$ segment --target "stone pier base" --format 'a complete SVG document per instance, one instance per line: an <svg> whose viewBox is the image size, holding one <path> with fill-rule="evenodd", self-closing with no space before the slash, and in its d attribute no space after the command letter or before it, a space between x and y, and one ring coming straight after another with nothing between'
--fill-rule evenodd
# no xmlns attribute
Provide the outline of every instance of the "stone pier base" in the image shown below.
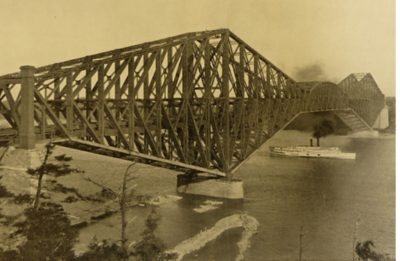
<svg viewBox="0 0 400 261"><path fill-rule="evenodd" d="M39 167L42 163L40 153L38 149L23 149L17 148L10 146L4 154L1 160L1 164L6 166L26 169Z"/></svg>
<svg viewBox="0 0 400 261"><path fill-rule="evenodd" d="M178 193L198 195L213 197L217 198L236 199L243 199L244 195L243 188L243 182L240 180L235 180L229 181L225 179L219 178L208 177L200 176L191 176L186 174L182 174L177 176L177 191Z"/></svg>

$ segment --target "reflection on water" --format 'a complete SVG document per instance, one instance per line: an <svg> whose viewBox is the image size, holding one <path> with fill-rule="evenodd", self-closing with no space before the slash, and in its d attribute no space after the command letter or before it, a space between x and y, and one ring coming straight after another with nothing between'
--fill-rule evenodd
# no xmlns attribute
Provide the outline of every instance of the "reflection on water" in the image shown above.
<svg viewBox="0 0 400 261"><path fill-rule="evenodd" d="M237 174L244 182L246 199L241 202L225 201L219 209L204 213L196 213L193 209L203 203L205 199L197 197L186 197L178 203L162 206L160 210L162 217L158 232L170 248L182 241L194 235L204 228L213 226L219 219L235 213L244 212L256 218L260 222L259 233L251 239L252 247L245 253L246 260L291 260L298 259L300 226L303 226L303 258L317 260L352 260L352 248L354 234L361 241L369 239L374 241L380 252L395 255L395 139L352 139L342 136L332 136L321 140L322 146L339 146L345 151L353 151L357 153L357 160L311 159L270 157L268 153L270 145L284 145L307 144L310 136L307 134L294 131L282 131L240 168ZM240 228L224 233L219 239L192 255L188 256L185 260L233 260L237 249L236 244L241 232ZM355 224L358 218L360 221L355 233Z"/></svg>

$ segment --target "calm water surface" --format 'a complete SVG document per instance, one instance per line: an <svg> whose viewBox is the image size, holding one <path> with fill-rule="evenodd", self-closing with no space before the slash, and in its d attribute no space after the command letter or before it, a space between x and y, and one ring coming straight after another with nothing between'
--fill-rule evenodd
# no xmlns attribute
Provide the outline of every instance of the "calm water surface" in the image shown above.
<svg viewBox="0 0 400 261"><path fill-rule="evenodd" d="M363 139L353 139L343 136L333 136L322 139L321 146L338 146L347 151L357 152L357 160L311 159L270 157L268 152L271 145L286 145L307 144L310 136L296 131L282 131L255 154L238 170L237 176L244 180L245 196L244 202L235 202L225 201L221 208L201 214L194 212L193 208L198 206L206 199L195 197L186 197L177 203L161 206L160 213L162 217L158 231L161 238L165 240L167 246L172 247L202 230L213 226L218 220L231 214L244 212L254 217L260 222L259 233L251 238L251 247L245 253L245 260L298 260L300 227L303 227L303 260L352 260L352 248L354 235L359 240L372 239L381 253L395 254L395 138ZM237 253L236 243L241 235L241 228L224 232L219 238L202 249L185 258L185 260L234 260Z"/></svg>

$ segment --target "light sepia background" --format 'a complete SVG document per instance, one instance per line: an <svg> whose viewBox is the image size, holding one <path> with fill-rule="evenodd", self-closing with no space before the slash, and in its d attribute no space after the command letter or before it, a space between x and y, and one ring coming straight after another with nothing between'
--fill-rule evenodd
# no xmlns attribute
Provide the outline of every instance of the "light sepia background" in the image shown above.
<svg viewBox="0 0 400 261"><path fill-rule="evenodd" d="M389 0L114 0L0 0L0 75L18 71L21 65L40 66L172 36L188 32L228 28L296 81L325 80L337 83L351 73L370 72L386 96L395 96L395 0ZM246 253L246 260L264 260L262 255L268 251L272 260L291 260L297 256L299 228L305 226L305 256L314 260L350 260L353 254L354 225L361 216L358 240L373 239L383 252L394 255L395 201L394 148L393 139L371 141L366 145L362 142L349 144L351 150L357 150L365 160L356 165L339 162L308 162L268 157L268 147L250 159L240 171L239 176L247 186L253 188L246 193L247 202L242 206L222 206L215 216L211 213L208 219L193 213L192 208L198 207L200 199L161 208L162 219L159 231L162 239L173 245L212 225L215 221L240 209L256 217L261 224L259 233L253 239L251 248ZM204 250L202 260L210 260L210 256L224 256L228 260L232 245L228 244L236 232L232 232ZM309 141L310 133L281 132L272 145L302 144ZM108 226L90 228L81 234L81 241L87 244L95 231L109 236ZM175 175L168 175L158 184L161 188L175 191ZM323 141L326 146L345 146L344 137L330 136ZM98 168L96 158L74 155L84 165L92 164ZM119 236L119 229L113 234ZM112 172L105 168L104 173Z"/></svg>
<svg viewBox="0 0 400 261"><path fill-rule="evenodd" d="M228 28L243 39L285 72L296 80L327 80L338 82L352 72L370 72L386 96L395 96L395 0L247 0L153 0L149 1L129 0L112 1L108 0L0 0L0 58L0 75L16 71L23 64L39 66L166 37L186 32L208 30L219 28Z"/></svg>

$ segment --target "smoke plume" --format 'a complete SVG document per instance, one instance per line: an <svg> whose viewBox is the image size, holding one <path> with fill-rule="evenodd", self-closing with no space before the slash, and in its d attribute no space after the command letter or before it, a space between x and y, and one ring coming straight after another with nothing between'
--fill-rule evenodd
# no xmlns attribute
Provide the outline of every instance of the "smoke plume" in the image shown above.
<svg viewBox="0 0 400 261"><path fill-rule="evenodd" d="M326 80L326 75L322 65L320 64L313 64L301 68L297 68L295 72L295 79L298 81L315 81Z"/></svg>
<svg viewBox="0 0 400 261"><path fill-rule="evenodd" d="M318 138L324 137L334 133L336 128L335 123L334 121L327 119L322 119L321 121L314 125L314 128L313 137Z"/></svg>

